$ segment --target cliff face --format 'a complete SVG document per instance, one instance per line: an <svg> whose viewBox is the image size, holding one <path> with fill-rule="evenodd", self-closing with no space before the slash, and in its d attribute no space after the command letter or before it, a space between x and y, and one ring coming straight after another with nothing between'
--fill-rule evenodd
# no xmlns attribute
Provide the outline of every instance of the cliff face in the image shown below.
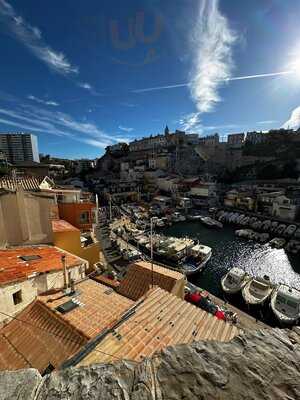
<svg viewBox="0 0 300 400"><path fill-rule="evenodd" d="M87 367L69 369L53 373L43 378L34 370L29 370L0 373L0 400L80 400L108 400L112 399L125 400L181 400L220 399L224 400L251 399L255 400L292 399L300 399L300 336L297 332L274 330L270 330L247 333L236 338L230 343L201 342L169 348L151 359L138 363L121 362L111 365L95 365Z"/></svg>

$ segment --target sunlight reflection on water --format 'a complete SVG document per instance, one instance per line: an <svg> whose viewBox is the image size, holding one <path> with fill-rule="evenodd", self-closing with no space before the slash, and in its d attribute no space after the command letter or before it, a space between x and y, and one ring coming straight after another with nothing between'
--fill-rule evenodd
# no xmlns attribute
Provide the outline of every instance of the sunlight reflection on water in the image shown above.
<svg viewBox="0 0 300 400"><path fill-rule="evenodd" d="M260 276L269 275L271 281L275 283L281 282L300 289L300 261L299 257L287 255L283 249L279 250L270 248L267 244L263 245L249 241L245 241L236 237L233 228L227 226L221 230L215 230L207 228L198 222L185 222L165 229L163 233L180 237L181 236L188 236L199 240L213 249L213 255L205 270L200 275L190 278L193 282L217 295L221 295L220 280L227 270L234 266L240 267L253 276Z"/></svg>

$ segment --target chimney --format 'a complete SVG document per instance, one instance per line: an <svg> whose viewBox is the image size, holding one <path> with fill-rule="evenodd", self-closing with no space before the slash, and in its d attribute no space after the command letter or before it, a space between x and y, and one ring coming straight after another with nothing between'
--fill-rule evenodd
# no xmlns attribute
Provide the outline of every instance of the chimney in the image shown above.
<svg viewBox="0 0 300 400"><path fill-rule="evenodd" d="M62 254L61 259L63 265L63 269L64 283L64 289L67 289L68 287L68 279L66 263L66 257L67 256L63 255Z"/></svg>

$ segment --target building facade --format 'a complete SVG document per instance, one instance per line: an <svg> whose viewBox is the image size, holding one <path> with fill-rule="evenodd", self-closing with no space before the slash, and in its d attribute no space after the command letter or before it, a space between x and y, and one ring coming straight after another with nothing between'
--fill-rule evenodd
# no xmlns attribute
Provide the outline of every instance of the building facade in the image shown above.
<svg viewBox="0 0 300 400"><path fill-rule="evenodd" d="M27 161L33 161L38 162L40 161L39 157L37 137L35 135L24 133L2 133L0 136L0 150L6 155L7 161L13 164L22 162Z"/></svg>

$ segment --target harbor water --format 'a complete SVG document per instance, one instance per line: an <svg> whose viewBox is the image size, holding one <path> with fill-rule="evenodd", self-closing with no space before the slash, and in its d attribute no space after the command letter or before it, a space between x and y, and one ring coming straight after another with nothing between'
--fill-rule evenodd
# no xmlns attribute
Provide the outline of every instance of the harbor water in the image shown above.
<svg viewBox="0 0 300 400"><path fill-rule="evenodd" d="M162 233L169 236L183 237L188 236L212 248L213 254L204 271L197 275L190 277L189 280L196 285L221 298L223 297L220 281L223 275L231 268L235 266L241 268L253 276L261 276L268 275L273 283L285 283L300 290L300 260L299 256L287 254L284 249L277 250L272 248L267 244L262 245L253 241L244 240L236 237L234 227L224 225L224 229L213 229L209 228L197 221L173 224L175 225L164 229Z"/></svg>

